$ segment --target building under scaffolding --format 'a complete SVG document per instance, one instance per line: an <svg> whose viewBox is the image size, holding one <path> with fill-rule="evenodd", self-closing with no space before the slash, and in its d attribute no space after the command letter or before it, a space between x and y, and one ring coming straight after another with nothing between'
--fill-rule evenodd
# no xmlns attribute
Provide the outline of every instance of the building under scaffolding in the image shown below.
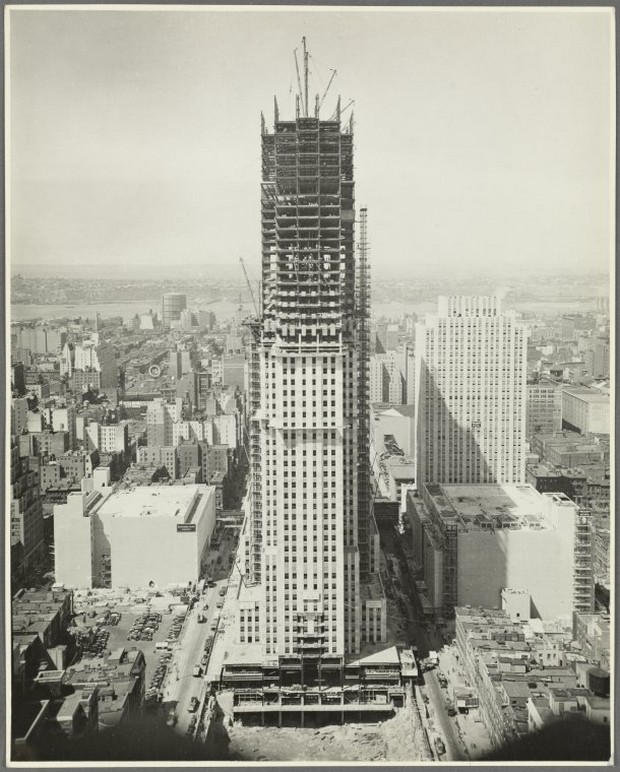
<svg viewBox="0 0 620 772"><path fill-rule="evenodd" d="M273 131L262 118L262 276L259 314L251 322L249 418L250 468L249 503L242 541L241 569L244 579L239 597L237 644L259 644L265 661L275 663L278 684L286 684L289 670L295 682L318 687L333 670L338 684L344 676L345 656L359 654L364 645L385 641L385 597L366 588L373 586L378 534L373 522L368 456L369 282L365 208L360 211L360 238L356 257L353 157L353 118L343 127L340 102L329 119L321 119L318 96L311 116L308 103L306 70L305 89L298 94L296 117L283 121L275 101Z"/></svg>
<svg viewBox="0 0 620 772"><path fill-rule="evenodd" d="M384 720L405 703L407 688L418 681L419 673L413 652L409 649L390 647L380 652L361 659L345 662L341 657L325 658L319 671L319 683L309 685L299 681L299 669L283 658L269 662L226 665L221 671L220 688L234 689L233 717L247 721L258 720L262 723L283 725L289 722L303 726L307 723L321 723L321 714L326 722L343 722L347 720Z"/></svg>

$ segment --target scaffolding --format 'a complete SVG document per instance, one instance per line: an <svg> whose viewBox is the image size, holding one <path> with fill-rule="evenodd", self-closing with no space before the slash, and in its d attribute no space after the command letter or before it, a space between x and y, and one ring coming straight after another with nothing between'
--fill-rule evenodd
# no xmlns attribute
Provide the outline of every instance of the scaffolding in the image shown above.
<svg viewBox="0 0 620 772"><path fill-rule="evenodd" d="M360 209L360 231L356 277L356 306L358 347L358 463L358 541L360 557L360 582L368 583L370 571L369 521L372 515L372 500L370 480L369 435L369 363L370 341L370 279L368 262L367 208Z"/></svg>
<svg viewBox="0 0 620 772"><path fill-rule="evenodd" d="M340 103L330 120L318 117L327 89L311 114L307 93L307 56L304 52L304 90L300 85L294 120L283 120L275 99L273 131L261 116L262 151L261 208L261 259L260 312L251 329L248 414L251 510L246 572L248 583L265 583L273 588L266 595L266 622L273 631L270 644L285 638L300 662L304 682L315 677L322 681L322 667L328 652L341 647L342 619L335 619L333 606L318 596L309 617L297 623L295 633L273 629L278 594L271 568L266 572L263 560L287 574L288 559L276 533L282 518L296 519L306 504L292 505L275 475L267 475L267 458L274 462L277 447L278 478L286 477L289 460L305 440L309 428L328 459L339 448L343 463L337 474L343 494L340 504L332 494L326 511L321 504L314 509L342 518L342 543L324 559L344 574L338 613L344 615L344 647L351 652L359 650L362 621L360 587L370 576L369 522L372 514L368 450L369 434L369 284L366 208L360 212L361 236L356 256L352 117L347 126L342 126ZM294 411L295 419L276 400L276 394L289 389L296 361L309 368L318 354L325 364L331 356L332 373L340 372L341 404L327 402L327 393L317 394L317 419L307 423ZM315 562L310 544L308 554L297 554L298 562ZM336 378L330 375L332 394L336 396ZM311 385L297 384L298 395Z"/></svg>

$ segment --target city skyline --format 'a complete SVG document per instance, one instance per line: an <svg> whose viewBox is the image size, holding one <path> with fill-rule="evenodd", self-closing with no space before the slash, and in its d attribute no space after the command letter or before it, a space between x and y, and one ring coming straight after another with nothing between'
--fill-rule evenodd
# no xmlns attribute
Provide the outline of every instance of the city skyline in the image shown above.
<svg viewBox="0 0 620 772"><path fill-rule="evenodd" d="M311 89L322 94L334 68L339 69L325 102L330 112L339 93L345 106L352 98L359 127L355 140L364 157L356 171L359 204L369 207L373 222L373 257L388 272L446 268L458 262L460 270L492 271L499 260L503 269L607 270L612 248L611 15L603 10L447 10L440 9L336 10L246 9L241 13L211 8L149 12L12 9L10 16L10 205L11 265L107 263L116 271L124 264L231 263L242 253L252 270L258 266L259 211L255 196L259 165L250 151L259 132L259 114L277 93L283 114L291 114L296 89L293 50L306 34L310 48ZM227 237L239 217L249 226Z"/></svg>
<svg viewBox="0 0 620 772"><path fill-rule="evenodd" d="M10 7L7 18L9 134L7 164L10 388L6 421L6 581L8 592L7 762L133 761L399 763L610 760L612 721L614 336L610 284L613 246L612 91L613 10L252 8Z"/></svg>

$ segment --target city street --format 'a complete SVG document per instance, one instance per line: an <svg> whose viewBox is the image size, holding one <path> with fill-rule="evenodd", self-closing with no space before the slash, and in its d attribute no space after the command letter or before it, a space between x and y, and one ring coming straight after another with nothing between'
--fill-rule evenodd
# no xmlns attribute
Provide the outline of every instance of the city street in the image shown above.
<svg viewBox="0 0 620 772"><path fill-rule="evenodd" d="M442 635L423 619L422 611L415 590L415 577L407 561L403 550L393 525L388 523L378 523L382 548L386 555L395 557L398 562L400 577L392 575L396 585L394 591L401 615L406 625L409 644L417 646L419 659L427 656L430 650L438 650L443 646Z"/></svg>
<svg viewBox="0 0 620 772"><path fill-rule="evenodd" d="M461 761L467 758L461 748L461 744L455 733L455 727L446 712L446 703L445 694L439 685L435 671L428 671L424 676L428 694L430 698L430 704L433 708L431 719L436 726L438 724L441 731L441 736L446 748L446 753L442 760L455 761Z"/></svg>
<svg viewBox="0 0 620 772"><path fill-rule="evenodd" d="M189 710L192 698L202 699L206 689L204 674L206 668L202 668L202 677L193 676L194 667L201 662L207 638L214 637L215 630L211 629L218 619L220 611L216 605L223 600L219 593L221 589L227 587L227 579L220 579L213 588L207 588L188 615L183 633L175 647L175 655L170 670L164 698L164 702L176 702L177 728L179 732L186 733L193 715L198 714ZM197 620L202 614L207 620L201 623Z"/></svg>

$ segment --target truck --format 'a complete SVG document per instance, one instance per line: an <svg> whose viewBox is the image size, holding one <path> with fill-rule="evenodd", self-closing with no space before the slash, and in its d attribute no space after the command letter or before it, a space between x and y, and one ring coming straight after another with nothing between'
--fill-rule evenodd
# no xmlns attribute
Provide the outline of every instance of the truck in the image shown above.
<svg viewBox="0 0 620 772"><path fill-rule="evenodd" d="M200 677L202 674L202 669L201 665L198 664L194 666L193 671L193 676L196 677Z"/></svg>
<svg viewBox="0 0 620 772"><path fill-rule="evenodd" d="M190 699L190 703L188 707L188 711L191 712L196 712L199 705L199 700L194 696Z"/></svg>

